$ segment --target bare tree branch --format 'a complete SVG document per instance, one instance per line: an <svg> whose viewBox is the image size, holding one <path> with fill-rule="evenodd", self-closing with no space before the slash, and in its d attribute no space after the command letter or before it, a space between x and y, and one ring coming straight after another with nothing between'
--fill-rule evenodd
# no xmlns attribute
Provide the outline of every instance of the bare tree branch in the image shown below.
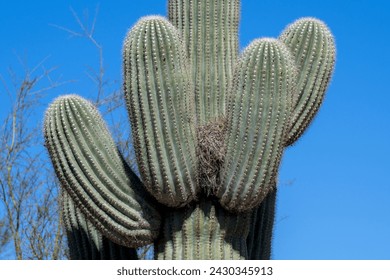
<svg viewBox="0 0 390 280"><path fill-rule="evenodd" d="M80 29L81 30L77 31L61 26L52 24L50 25L66 32L72 36L77 37L83 37L90 41L97 50L99 59L98 58L99 64L98 71L91 71L88 75L91 79L97 86L97 93L95 101L96 104L99 104L100 100L104 94L104 83L105 85L104 76L104 69L103 48L101 44L96 40L94 35L98 14L99 10L99 6L98 4L95 10L95 14L92 20L91 28L88 28L88 23L84 23L74 9L71 6L70 10L74 18Z"/></svg>
<svg viewBox="0 0 390 280"><path fill-rule="evenodd" d="M49 254L55 247L58 252L57 256L61 257L63 250L56 248L62 246L62 234L58 233L56 240L49 241L48 237L58 230L58 211L56 211L57 204L52 201L57 200L55 193L57 188L47 183L45 174L40 173L49 164L43 154L40 122L33 122L32 118L42 100L49 91L64 83L49 78L55 68L46 69L44 66L45 58L34 67L29 69L24 62L20 65L25 69L20 79L13 70L9 68L9 83L2 74L1 79L4 89L9 97L10 107L9 111L1 122L0 141L0 203L1 213L0 220L2 224L7 226L7 230L0 228L0 255L4 253L3 249L12 245L14 254L16 259L41 259L50 258Z"/></svg>

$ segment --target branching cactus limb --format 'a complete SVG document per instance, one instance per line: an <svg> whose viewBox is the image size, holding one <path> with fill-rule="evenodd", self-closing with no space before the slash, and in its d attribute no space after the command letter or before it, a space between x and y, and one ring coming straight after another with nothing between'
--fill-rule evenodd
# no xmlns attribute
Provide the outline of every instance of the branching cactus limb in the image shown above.
<svg viewBox="0 0 390 280"><path fill-rule="evenodd" d="M287 48L281 43L275 39L261 39L253 42L245 49L236 66L227 111L227 133L224 141L227 147L225 162L221 175L221 184L215 192L221 203L227 209L233 211L248 211L259 205L271 189L281 158L284 145L286 132L288 128L292 105L292 96L295 90L296 76L296 69L292 58Z"/></svg>
<svg viewBox="0 0 390 280"><path fill-rule="evenodd" d="M63 188L61 191L61 203L64 223L67 236L70 258L73 260L134 260L138 258L136 249L123 246L116 244L108 238L102 235L100 231L95 227L75 205L73 201Z"/></svg>
<svg viewBox="0 0 390 280"><path fill-rule="evenodd" d="M313 18L301 18L288 26L282 33L279 39L288 47L293 55L298 70L297 89L294 96L292 113L289 130L286 140L285 146L289 146L296 142L305 131L312 121L317 113L322 102L334 69L336 49L333 35L326 25L320 20ZM259 207L255 209L250 233L248 239L248 251L251 259L267 257L268 255L263 252L271 252L271 238L267 238L267 233L264 232L264 228L269 228L270 222L274 220L275 198L277 192L276 187L276 182L274 182L274 191L272 196L268 195ZM257 237L261 242L253 242L253 237Z"/></svg>
<svg viewBox="0 0 390 280"><path fill-rule="evenodd" d="M132 126L134 144L141 176L146 188L162 204L173 207L182 206L195 199L198 191L195 148L195 127L194 102L188 66L188 62L184 47L178 32L174 26L163 17L144 17L131 29L126 38L123 51L124 61L124 82L127 105Z"/></svg>
<svg viewBox="0 0 390 280"><path fill-rule="evenodd" d="M287 27L280 36L279 40L283 42L290 50L295 58L295 62L299 70L297 89L297 94L294 98L294 104L290 130L286 142L287 146L293 144L305 131L318 111L323 100L327 88L328 88L334 68L336 50L333 35L325 24L320 20L313 18L303 18L296 21Z"/></svg>
<svg viewBox="0 0 390 280"><path fill-rule="evenodd" d="M125 162L119 153L101 117L91 103L76 95L68 95L59 98L52 103L46 114L44 128L44 134L48 151L61 185L73 200L75 204L103 235L120 245L131 247L138 247L152 242L159 232L160 218L158 210L150 197L143 188L141 183Z"/></svg>

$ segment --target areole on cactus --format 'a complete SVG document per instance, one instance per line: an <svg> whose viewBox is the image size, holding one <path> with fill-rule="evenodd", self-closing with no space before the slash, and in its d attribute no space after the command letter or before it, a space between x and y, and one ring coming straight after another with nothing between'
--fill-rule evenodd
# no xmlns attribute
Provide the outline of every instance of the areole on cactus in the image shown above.
<svg viewBox="0 0 390 280"><path fill-rule="evenodd" d="M102 118L91 103L77 95L68 95L57 98L50 106L45 116L44 133L48 151L61 184L62 205L71 258L76 259L137 259L136 248L154 243L154 258L159 259L269 259L271 255L271 243L276 196L277 175L284 148L294 143L303 133L319 109L332 74L335 60L335 47L332 35L324 23L315 18L302 18L287 27L278 38L264 38L255 40L240 54L238 49L239 0L168 0L168 18L157 16L144 17L127 33L123 49L123 73L125 98L131 124L135 152L140 173L140 179L130 168L116 147Z"/></svg>

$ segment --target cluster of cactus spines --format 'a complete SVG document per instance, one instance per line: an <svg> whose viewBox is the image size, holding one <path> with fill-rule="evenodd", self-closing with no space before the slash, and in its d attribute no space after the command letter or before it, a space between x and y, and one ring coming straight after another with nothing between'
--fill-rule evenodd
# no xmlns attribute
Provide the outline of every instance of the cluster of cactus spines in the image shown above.
<svg viewBox="0 0 390 280"><path fill-rule="evenodd" d="M203 198L197 203L193 203L188 206L181 209L172 209L165 213L164 218L164 223L161 232L161 237L155 244L156 259L214 259L218 260L227 259L248 259L246 236L248 235L251 219L251 213L238 214L232 213L226 210L216 202L208 199Z"/></svg>
<svg viewBox="0 0 390 280"><path fill-rule="evenodd" d="M240 11L240 0L204 0L200 1L186 0L168 0L168 18L181 34L185 45L192 69L191 74L194 88L193 93L195 96L197 121L199 125L204 125L219 118L225 114L225 107L228 90L228 85L232 77L234 64L238 55L239 48L238 39L238 31Z"/></svg>
<svg viewBox="0 0 390 280"><path fill-rule="evenodd" d="M75 251L74 256L97 256L95 250L106 252L126 247L135 248L153 242L156 259L269 259L270 255L277 189L277 173L284 149L300 137L318 111L334 67L335 51L333 37L324 23L314 18L303 18L290 25L278 39L257 39L238 55L238 42L239 0L168 0L169 20L159 16L143 17L127 34L123 49L124 90L141 181L131 170L123 159L96 109L82 98L72 95L59 98L48 109L45 122L46 145L64 191L65 219L70 238L70 250L77 250L75 242L92 252L80 254ZM88 234L80 233L80 227Z"/></svg>
<svg viewBox="0 0 390 280"><path fill-rule="evenodd" d="M107 237L120 245L132 247L138 247L152 242L159 232L160 218L158 210L152 199L148 201L148 195L137 177L129 168L119 153L101 117L95 107L89 102L75 95L67 95L56 99L47 110L44 131L46 144L58 177L62 186L87 218Z"/></svg>
<svg viewBox="0 0 390 280"><path fill-rule="evenodd" d="M155 197L159 202L172 207L182 206L195 199L198 190L195 149L195 129L194 100L187 66L188 62L178 31L169 21L161 17L155 16L142 18L127 35L124 45L124 58L125 94L132 127L134 143L139 168L144 185Z"/></svg>
<svg viewBox="0 0 390 280"><path fill-rule="evenodd" d="M61 204L64 227L65 227L69 249L70 258L74 260L82 260L86 259L93 260L115 260L138 259L136 249L123 246L116 244L108 238L102 235L100 231L91 223L74 203L73 201L63 188L61 191Z"/></svg>

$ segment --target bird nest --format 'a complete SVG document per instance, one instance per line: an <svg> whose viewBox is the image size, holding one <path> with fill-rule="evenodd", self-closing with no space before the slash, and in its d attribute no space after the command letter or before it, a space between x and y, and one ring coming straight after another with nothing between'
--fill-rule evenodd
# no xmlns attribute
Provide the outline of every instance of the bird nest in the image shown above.
<svg viewBox="0 0 390 280"><path fill-rule="evenodd" d="M220 183L220 171L224 162L225 154L226 150L224 142L225 130L225 126L226 122L225 118L219 118L217 120L202 126L198 126L197 131L197 143L198 171L200 185L207 195L210 195L213 191Z"/></svg>

